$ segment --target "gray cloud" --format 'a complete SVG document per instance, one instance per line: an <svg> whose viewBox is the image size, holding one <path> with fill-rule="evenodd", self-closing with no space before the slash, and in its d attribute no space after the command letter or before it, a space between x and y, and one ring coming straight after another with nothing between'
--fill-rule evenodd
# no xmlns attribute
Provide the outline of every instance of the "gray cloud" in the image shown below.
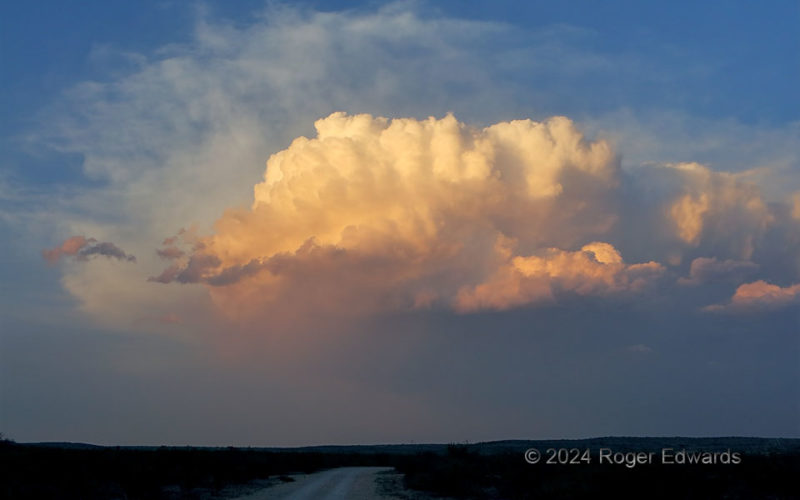
<svg viewBox="0 0 800 500"><path fill-rule="evenodd" d="M94 238L86 238L83 236L75 236L65 239L60 246L42 251L43 258L49 262L54 263L64 256L72 256L75 260L86 261L95 256L103 256L115 259L136 262L135 256L128 254L112 242L99 242Z"/></svg>
<svg viewBox="0 0 800 500"><path fill-rule="evenodd" d="M715 257L698 257L692 261L689 276L680 278L677 282L684 285L698 285L706 283L722 281L727 282L741 282L746 276L751 275L757 271L759 267L755 262L729 259L725 260L719 260Z"/></svg>
<svg viewBox="0 0 800 500"><path fill-rule="evenodd" d="M128 254L111 242L99 242L87 246L80 250L77 256L78 260L88 260L89 257L94 256L104 256L121 260L126 260L134 263L136 260L135 256Z"/></svg>
<svg viewBox="0 0 800 500"><path fill-rule="evenodd" d="M184 251L175 246L168 246L156 250L157 254L162 258L171 260L179 258L185 255Z"/></svg>

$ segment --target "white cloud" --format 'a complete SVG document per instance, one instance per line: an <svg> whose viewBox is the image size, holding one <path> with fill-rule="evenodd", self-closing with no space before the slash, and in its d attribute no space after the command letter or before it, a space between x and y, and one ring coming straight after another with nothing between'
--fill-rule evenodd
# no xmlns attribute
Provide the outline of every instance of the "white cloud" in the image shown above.
<svg viewBox="0 0 800 500"><path fill-rule="evenodd" d="M200 18L194 38L184 45L170 45L153 54L123 54L133 70L106 81L83 82L66 93L64 100L49 112L40 138L61 151L83 155L85 173L101 186L43 200L26 223L53 225L50 212L60 212L58 227L41 247L49 247L72 234L91 234L104 241L112 241L136 256L143 276L159 274L164 262L156 253L157 242L181 228L195 227L197 234L223 234L211 225L228 208L246 214L240 207L252 203L251 190L262 174L264 160L300 135L311 135L310 123L338 109L389 116L444 116L448 110L482 120L476 129L495 120L493 146L502 145L503 166L535 156L541 145L530 142L515 150L509 145L517 123L506 118L530 107L526 102L547 102L547 93L510 76L519 73L581 75L630 71L644 62L609 58L579 45L594 35L565 25L525 35L509 25L422 15L408 4L396 4L370 12L323 13L283 7L271 8L250 25L237 25ZM525 213L518 205L487 227L518 239L516 258L532 258L551 249L582 257L584 244L605 241L630 262L680 262L684 255L757 260L773 214L751 176L718 173L699 165L689 168L645 168L631 174L620 170L615 148L596 140L592 159L560 156L575 145L561 141L565 147L512 183L542 197ZM668 121L631 119L623 113L585 121L594 135L601 128L615 134L621 153L639 161L690 161L670 154L681 139L690 145L687 155L707 152L726 144L712 141L732 131L738 139L751 133L749 144L768 144L745 155L731 153L725 157L767 157L774 172L790 169L797 158L787 139L797 136L795 127L760 135L737 123L715 127L702 121L709 134L697 134L697 122L685 115ZM98 271L100 262L85 266L65 266L64 283L88 312L126 324L183 308L179 292L142 280L124 294L103 294L103 287L135 279L119 266ZM481 275L470 282L448 283L449 293L421 286L411 303L430 304L481 284L509 261L469 270ZM563 176L562 163L587 164L593 183ZM493 255L497 236L490 229L476 240L477 255ZM574 127L568 119L548 121L552 130ZM281 251L294 252L301 247L294 240ZM235 262L241 272L250 272L246 262ZM141 311L159 304L164 311ZM582 200L573 199L567 189L582 195ZM533 227L519 232L525 220ZM315 230L305 234L324 240ZM95 52L106 57L109 47Z"/></svg>

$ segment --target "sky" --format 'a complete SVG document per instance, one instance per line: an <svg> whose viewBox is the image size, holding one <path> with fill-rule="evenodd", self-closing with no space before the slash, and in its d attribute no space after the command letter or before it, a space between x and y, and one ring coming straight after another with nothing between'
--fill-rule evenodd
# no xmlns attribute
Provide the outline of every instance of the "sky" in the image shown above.
<svg viewBox="0 0 800 500"><path fill-rule="evenodd" d="M800 437L800 98L800 5L796 2L424 2L43 2L0 5L0 339L0 433L20 442L69 441L117 445L186 445L282 446L635 436L737 436Z"/></svg>

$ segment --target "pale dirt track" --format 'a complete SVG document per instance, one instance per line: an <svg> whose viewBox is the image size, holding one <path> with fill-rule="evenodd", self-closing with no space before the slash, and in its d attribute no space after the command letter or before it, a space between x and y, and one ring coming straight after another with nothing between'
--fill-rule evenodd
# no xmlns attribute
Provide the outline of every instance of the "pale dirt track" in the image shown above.
<svg viewBox="0 0 800 500"><path fill-rule="evenodd" d="M279 484L244 496L236 497L237 500L380 500L413 498L401 492L393 492L391 485L393 477L389 472L394 469L381 467L343 467L306 475L292 476L296 481Z"/></svg>

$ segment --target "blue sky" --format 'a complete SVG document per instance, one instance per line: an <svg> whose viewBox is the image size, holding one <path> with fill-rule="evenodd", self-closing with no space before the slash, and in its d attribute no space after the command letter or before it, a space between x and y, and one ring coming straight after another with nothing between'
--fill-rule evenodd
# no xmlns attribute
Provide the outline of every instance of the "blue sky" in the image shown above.
<svg viewBox="0 0 800 500"><path fill-rule="evenodd" d="M522 46L549 36L552 45L588 55L587 68L547 68L546 72L522 64L505 75L521 87L538 90L523 104L515 103L512 109L541 116L556 114L591 116L626 108L638 112L667 110L715 120L728 120L749 126L780 127L797 122L800 104L790 96L800 77L797 29L798 5L787 1L760 5L744 2L711 2L700 4L643 4L639 2L582 3L520 2L461 2L413 3L420 15L430 17L445 16L503 23L516 29L501 40L482 41L478 49L490 53L493 45ZM39 148L33 156L19 144L19 137L34 129L45 107L57 101L65 90L84 80L104 80L126 70L125 62L110 55L117 52L151 54L167 44L190 44L198 17L206 16L244 27L263 6L259 1L184 4L171 2L115 3L99 2L11 4L3 5L2 54L3 65L2 104L5 114L1 129L8 162L14 174L42 181L81 181L80 157L53 158ZM331 12L344 9L359 13L379 7L379 2L308 2L295 4Z"/></svg>
<svg viewBox="0 0 800 500"><path fill-rule="evenodd" d="M798 115L798 103L785 101L798 77L797 33L798 5L788 1L757 5L747 2L706 2L702 4L647 4L632 2L572 2L565 4L549 2L494 2L491 8L483 2L443 2L421 7L426 13L508 23L528 31L567 25L587 30L585 43L600 53L644 56L663 72L697 66L706 68L707 72L692 81L682 80L679 87L661 95L661 99L674 99L668 105L691 109L705 116L732 117L748 122L788 123ZM145 2L138 4L96 2L17 4L4 5L2 54L4 67L3 108L12 110L10 118L19 120L36 111L44 98L52 98L70 84L103 76L103 69L92 64L89 56L94 47L108 45L124 51L147 52L166 44L189 41L198 10L242 24L263 6L261 1L198 3L192 7L172 2ZM302 2L298 4L333 12L339 9L367 10L380 4L367 2ZM637 89L647 100L638 100L636 95L626 97L639 105L657 105L662 101L641 86ZM660 75L640 75L656 79ZM616 105L632 104L621 100Z"/></svg>
<svg viewBox="0 0 800 500"><path fill-rule="evenodd" d="M7 242L0 250L0 304L3 362L1 431L19 441L77 440L102 443L283 445L597 436L610 434L799 436L800 411L800 246L800 6L795 2L395 2L242 2L44 2L0 5L0 145L0 223ZM415 145L389 146L401 128L423 134ZM425 149L411 162L434 177L417 177L401 158L417 146ZM359 151L343 163L325 133ZM483 183L470 180L465 165L489 165ZM437 138L457 149L456 168ZM395 176L379 177L375 165L385 165Z"/></svg>

